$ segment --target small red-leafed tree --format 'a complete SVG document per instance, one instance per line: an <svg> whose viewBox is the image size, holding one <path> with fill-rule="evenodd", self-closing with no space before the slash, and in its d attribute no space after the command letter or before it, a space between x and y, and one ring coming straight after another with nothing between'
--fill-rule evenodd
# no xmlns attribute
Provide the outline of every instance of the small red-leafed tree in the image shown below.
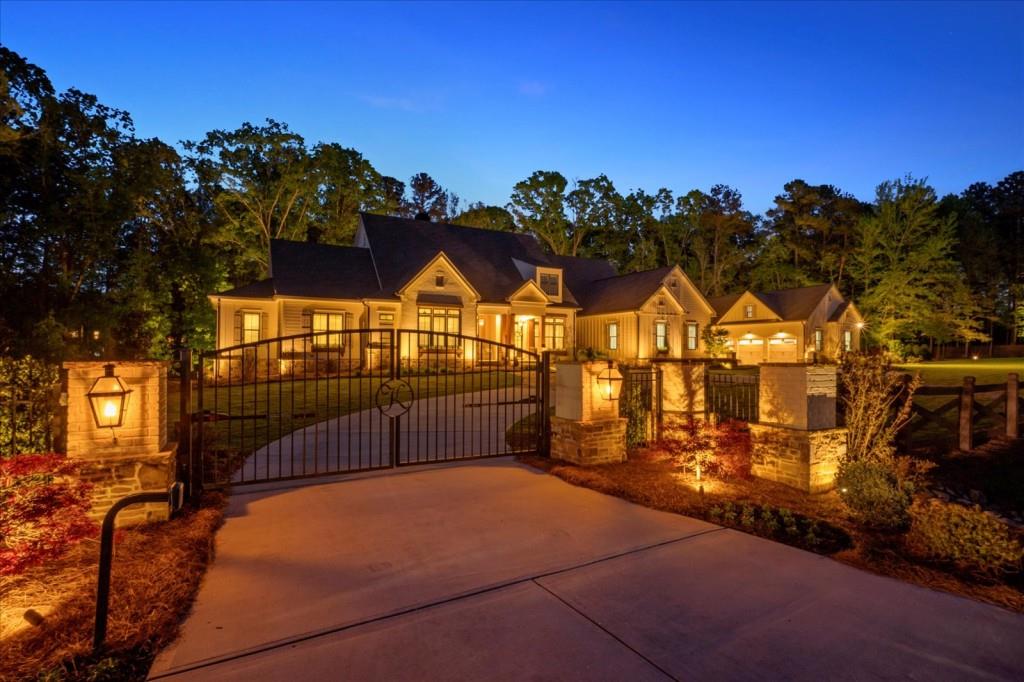
<svg viewBox="0 0 1024 682"><path fill-rule="evenodd" d="M0 460L0 575L14 575L63 555L76 543L96 532L96 525L88 516L91 485L78 479L80 464L57 454L23 454Z"/></svg>
<svg viewBox="0 0 1024 682"><path fill-rule="evenodd" d="M659 445L671 458L674 464L694 472L699 480L706 475L715 475L725 478L749 478L751 466L749 433L743 422L731 420L716 424L706 420L691 419L677 428L675 437L663 439Z"/></svg>

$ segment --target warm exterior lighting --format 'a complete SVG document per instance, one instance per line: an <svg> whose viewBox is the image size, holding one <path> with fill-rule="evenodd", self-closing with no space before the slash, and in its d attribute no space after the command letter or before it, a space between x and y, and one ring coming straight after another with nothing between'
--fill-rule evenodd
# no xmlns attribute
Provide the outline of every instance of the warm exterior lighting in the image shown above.
<svg viewBox="0 0 1024 682"><path fill-rule="evenodd" d="M979 355L975 354L973 355L972 356L972 360L976 361L979 360Z"/></svg>
<svg viewBox="0 0 1024 682"><path fill-rule="evenodd" d="M865 325L865 323L861 321L862 322L857 322L855 325L857 329L862 329Z"/></svg>
<svg viewBox="0 0 1024 682"><path fill-rule="evenodd" d="M104 375L96 380L87 394L97 427L114 429L123 425L128 399L131 392L114 372L114 364L105 364L104 369Z"/></svg>
<svg viewBox="0 0 1024 682"><path fill-rule="evenodd" d="M607 369L603 370L599 375L597 380L602 399L611 401L618 399L621 388L622 377L614 368L612 361L609 361Z"/></svg>

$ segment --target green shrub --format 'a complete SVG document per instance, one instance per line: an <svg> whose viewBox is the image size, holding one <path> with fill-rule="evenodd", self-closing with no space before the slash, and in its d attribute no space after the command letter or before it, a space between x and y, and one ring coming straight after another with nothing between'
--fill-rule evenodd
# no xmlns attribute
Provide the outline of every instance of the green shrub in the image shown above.
<svg viewBox="0 0 1024 682"><path fill-rule="evenodd" d="M988 574L1020 570L1024 549L1011 535L1006 525L977 507L969 508L936 500L925 503L917 503L911 509L911 526L906 539L908 547L914 554L929 560L952 563L966 570Z"/></svg>
<svg viewBox="0 0 1024 682"><path fill-rule="evenodd" d="M863 524L877 528L893 530L905 527L909 517L908 512L912 499L912 486L906 482L901 482L891 468L882 463L870 461L855 461L843 463L840 467L837 477L837 483L842 500Z"/></svg>

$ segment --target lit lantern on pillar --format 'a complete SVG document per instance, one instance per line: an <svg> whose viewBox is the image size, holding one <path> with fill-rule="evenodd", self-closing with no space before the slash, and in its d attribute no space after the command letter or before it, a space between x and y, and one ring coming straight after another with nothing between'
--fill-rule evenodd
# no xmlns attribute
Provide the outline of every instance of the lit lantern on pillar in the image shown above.
<svg viewBox="0 0 1024 682"><path fill-rule="evenodd" d="M597 380L602 399L611 401L619 398L621 388L621 384L623 380L621 374L613 367L613 362L609 360L608 367L599 374Z"/></svg>
<svg viewBox="0 0 1024 682"><path fill-rule="evenodd" d="M125 386L121 379L114 374L114 364L105 364L104 369L104 375L96 380L87 394L97 427L114 429L123 425L130 392Z"/></svg>

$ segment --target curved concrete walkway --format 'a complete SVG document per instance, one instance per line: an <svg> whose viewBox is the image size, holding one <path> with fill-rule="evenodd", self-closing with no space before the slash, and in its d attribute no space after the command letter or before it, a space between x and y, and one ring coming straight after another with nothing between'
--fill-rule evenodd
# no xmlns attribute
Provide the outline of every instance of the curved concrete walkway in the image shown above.
<svg viewBox="0 0 1024 682"><path fill-rule="evenodd" d="M157 657L151 679L195 680L676 679L704 680L826 679L1017 680L1024 678L1024 617L998 608L863 572L822 557L685 517L654 511L568 484L504 458L453 465L407 469L318 485L269 487L231 496L225 525L218 534L216 556L179 640Z"/></svg>
<svg viewBox="0 0 1024 682"><path fill-rule="evenodd" d="M507 429L536 410L529 387L513 387L438 396L413 401L409 411L400 418L398 437L399 463L405 464L464 459L515 452L504 443ZM314 424L295 431L259 449L247 458L232 480L237 483L328 473L343 473L390 466L390 420L375 407Z"/></svg>

